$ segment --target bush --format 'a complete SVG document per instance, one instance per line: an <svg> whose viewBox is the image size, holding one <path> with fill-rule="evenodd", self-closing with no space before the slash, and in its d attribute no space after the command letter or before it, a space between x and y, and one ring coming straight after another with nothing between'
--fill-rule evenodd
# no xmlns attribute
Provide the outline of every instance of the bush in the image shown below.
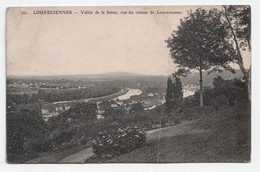
<svg viewBox="0 0 260 172"><path fill-rule="evenodd" d="M80 145L84 145L87 144L88 140L88 138L83 136L79 139L79 141Z"/></svg>
<svg viewBox="0 0 260 172"><path fill-rule="evenodd" d="M210 106L218 110L221 109L228 108L229 106L229 102L228 98L224 95L219 95L221 96L216 96L216 97L215 99L211 99L208 104Z"/></svg>
<svg viewBox="0 0 260 172"><path fill-rule="evenodd" d="M247 86L246 82L242 81L239 79L235 78L231 80L225 80L220 77L216 77L218 78L214 78L214 82L213 82L215 93L215 95L225 95L227 98L229 102L229 106L231 106L235 105L236 102L243 102L248 101L248 93Z"/></svg>
<svg viewBox="0 0 260 172"><path fill-rule="evenodd" d="M168 122L168 117L163 117L161 120L161 126L165 126Z"/></svg>
<svg viewBox="0 0 260 172"><path fill-rule="evenodd" d="M190 120L197 119L199 117L200 113L200 107L198 106L188 106L184 108L183 108L181 112L179 114L179 118L181 121L184 120Z"/></svg>
<svg viewBox="0 0 260 172"><path fill-rule="evenodd" d="M215 109L219 109L233 106L238 102L244 102L248 101L247 95L247 86L245 82L237 78L229 80L225 80L219 76L215 78L214 79L213 83L214 87L213 89L205 88L203 93L203 97L204 105L214 107ZM194 94L194 97L193 104L199 104L200 96L199 91Z"/></svg>
<svg viewBox="0 0 260 172"><path fill-rule="evenodd" d="M7 126L7 158L9 162L17 162L21 160L22 161L27 158L34 157L39 153L37 147L36 149L37 143L38 143L42 141L46 133L47 129L47 128L44 121L37 111L25 109L21 109L20 111L9 113L6 114L7 120L6 122Z"/></svg>
<svg viewBox="0 0 260 172"><path fill-rule="evenodd" d="M135 149L143 146L145 142L145 132L137 127L128 126L130 127L128 127L124 129L120 129L119 127L118 131L114 132L103 132L99 134L97 138L93 144L93 152L98 156L103 158L107 158L116 156L125 153L129 152Z"/></svg>
<svg viewBox="0 0 260 172"><path fill-rule="evenodd" d="M204 115L203 116L207 115L207 116L211 114L215 111L215 108L211 106L203 106L203 107L199 109L199 111L200 115Z"/></svg>
<svg viewBox="0 0 260 172"><path fill-rule="evenodd" d="M181 123L180 119L176 118L174 121L174 124L180 124Z"/></svg>
<svg viewBox="0 0 260 172"><path fill-rule="evenodd" d="M64 130L60 131L54 134L54 136L52 140L56 145L62 145L62 144L70 142L73 138L75 134L72 130Z"/></svg>

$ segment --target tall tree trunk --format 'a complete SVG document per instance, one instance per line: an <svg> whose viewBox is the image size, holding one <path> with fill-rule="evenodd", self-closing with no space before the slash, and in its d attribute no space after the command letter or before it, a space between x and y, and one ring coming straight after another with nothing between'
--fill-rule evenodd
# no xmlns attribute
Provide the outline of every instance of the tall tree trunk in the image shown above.
<svg viewBox="0 0 260 172"><path fill-rule="evenodd" d="M251 65L248 71L248 78L247 82L248 90L248 98L250 102L251 100Z"/></svg>
<svg viewBox="0 0 260 172"><path fill-rule="evenodd" d="M203 107L203 83L202 74L202 70L201 66L199 70L200 74L200 107Z"/></svg>
<svg viewBox="0 0 260 172"><path fill-rule="evenodd" d="M248 90L248 100L252 101L251 100L251 72L250 74L251 70L251 66L250 69L247 71L245 68L243 62L243 60L239 46L239 44L233 27L232 26L232 25L228 17L226 6L223 6L225 11L224 10L224 15L228 23L229 27L231 31L232 36L235 43L235 45L237 52L237 62L239 66L239 67L243 74L247 84ZM249 42L248 40L249 49L251 50L250 40Z"/></svg>
<svg viewBox="0 0 260 172"><path fill-rule="evenodd" d="M39 102L39 114L42 118L42 102Z"/></svg>

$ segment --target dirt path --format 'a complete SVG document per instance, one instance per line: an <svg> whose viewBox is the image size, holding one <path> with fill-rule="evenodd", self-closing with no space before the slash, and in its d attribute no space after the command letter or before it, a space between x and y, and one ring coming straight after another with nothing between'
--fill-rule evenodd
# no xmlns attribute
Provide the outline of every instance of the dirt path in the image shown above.
<svg viewBox="0 0 260 172"><path fill-rule="evenodd" d="M87 159L94 155L92 148L93 147L89 148L88 148L84 150L71 155L61 160L60 163L84 163L86 159Z"/></svg>
<svg viewBox="0 0 260 172"><path fill-rule="evenodd" d="M179 124L163 128L153 129L155 130L150 130L146 131L147 139L148 142L153 140L155 139L159 139L165 137L169 137L184 134L188 133L192 133L203 132L199 130L193 130L192 127L197 121L198 120L194 120L192 121L185 121ZM87 159L94 155L92 148L88 148L84 150L68 156L60 161L60 163L84 163L86 159Z"/></svg>

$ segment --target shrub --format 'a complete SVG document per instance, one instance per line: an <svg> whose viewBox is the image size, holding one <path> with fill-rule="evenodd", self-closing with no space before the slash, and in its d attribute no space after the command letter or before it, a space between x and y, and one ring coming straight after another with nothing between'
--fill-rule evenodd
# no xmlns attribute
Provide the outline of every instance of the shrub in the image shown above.
<svg viewBox="0 0 260 172"><path fill-rule="evenodd" d="M132 105L131 104L130 113L140 113L144 112L144 108L142 104L143 103L136 103Z"/></svg>
<svg viewBox="0 0 260 172"><path fill-rule="evenodd" d="M103 132L99 134L97 138L93 144L93 152L98 156L103 158L112 157L125 153L129 152L135 149L143 146L145 142L145 135L144 131L136 127L129 126L129 127L122 129L119 128L116 132Z"/></svg>
<svg viewBox="0 0 260 172"><path fill-rule="evenodd" d="M212 114L215 110L215 108L211 106L203 106L203 107L199 109L199 110L200 115L204 115L203 116Z"/></svg>
<svg viewBox="0 0 260 172"><path fill-rule="evenodd" d="M36 144L42 141L45 135L47 128L44 121L37 111L25 109L20 109L22 110L6 114L7 120L6 122L7 126L7 157L8 161L13 162L20 161L17 159L22 159L20 160L26 159L25 155L30 157L35 157L38 153L36 148Z"/></svg>
<svg viewBox="0 0 260 172"><path fill-rule="evenodd" d="M215 78L214 79L213 83L214 87L213 89L205 88L203 94L204 105L214 107L215 109L226 108L224 107L232 106L236 104L236 102L243 102L248 101L247 95L247 86L245 82L241 80L236 78L229 80L225 80L219 76ZM192 100L194 104L198 104L199 102L199 92L194 93L194 100ZM227 105L227 100L228 102L228 106Z"/></svg>
<svg viewBox="0 0 260 172"><path fill-rule="evenodd" d="M53 141L56 145L61 145L65 143L69 142L74 138L72 137L76 134L71 130L64 130L60 131L54 134Z"/></svg>
<svg viewBox="0 0 260 172"><path fill-rule="evenodd" d="M80 145L84 145L87 144L88 140L88 138L83 136L79 139L79 141Z"/></svg>
<svg viewBox="0 0 260 172"><path fill-rule="evenodd" d="M230 107L229 106L229 102L228 98L224 95L219 95L221 96L216 96L216 97L215 99L211 99L208 104L210 105L208 106L210 106L218 110L218 109L222 109Z"/></svg>
<svg viewBox="0 0 260 172"><path fill-rule="evenodd" d="M161 120L161 125L164 126L168 123L168 118L167 117L163 117Z"/></svg>
<svg viewBox="0 0 260 172"><path fill-rule="evenodd" d="M36 151L39 152L48 152L53 150L53 144L51 140L42 140L44 141L39 141L36 146Z"/></svg>
<svg viewBox="0 0 260 172"><path fill-rule="evenodd" d="M200 113L200 107L196 106L188 106L184 108L183 108L181 112L179 114L179 118L181 121L184 120L190 120L197 119Z"/></svg>
<svg viewBox="0 0 260 172"><path fill-rule="evenodd" d="M181 123L180 119L176 118L174 121L174 124L180 124Z"/></svg>
<svg viewBox="0 0 260 172"><path fill-rule="evenodd" d="M235 78L231 80L224 80L220 77L216 77L218 78L214 78L214 82L213 83L216 96L217 95L225 95L227 98L229 102L230 107L231 106L235 105L235 102L243 102L248 101L247 85L246 82L243 81L239 79Z"/></svg>

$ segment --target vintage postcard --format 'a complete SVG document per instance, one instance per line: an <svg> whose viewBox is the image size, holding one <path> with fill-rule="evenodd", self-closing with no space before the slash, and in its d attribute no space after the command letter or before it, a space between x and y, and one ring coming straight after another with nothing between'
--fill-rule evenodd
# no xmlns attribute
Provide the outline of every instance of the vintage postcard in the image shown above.
<svg viewBox="0 0 260 172"><path fill-rule="evenodd" d="M251 7L246 5L220 6L113 6L59 7L11 7L6 9L6 153L7 163L175 163L212 162L250 162L251 158Z"/></svg>

